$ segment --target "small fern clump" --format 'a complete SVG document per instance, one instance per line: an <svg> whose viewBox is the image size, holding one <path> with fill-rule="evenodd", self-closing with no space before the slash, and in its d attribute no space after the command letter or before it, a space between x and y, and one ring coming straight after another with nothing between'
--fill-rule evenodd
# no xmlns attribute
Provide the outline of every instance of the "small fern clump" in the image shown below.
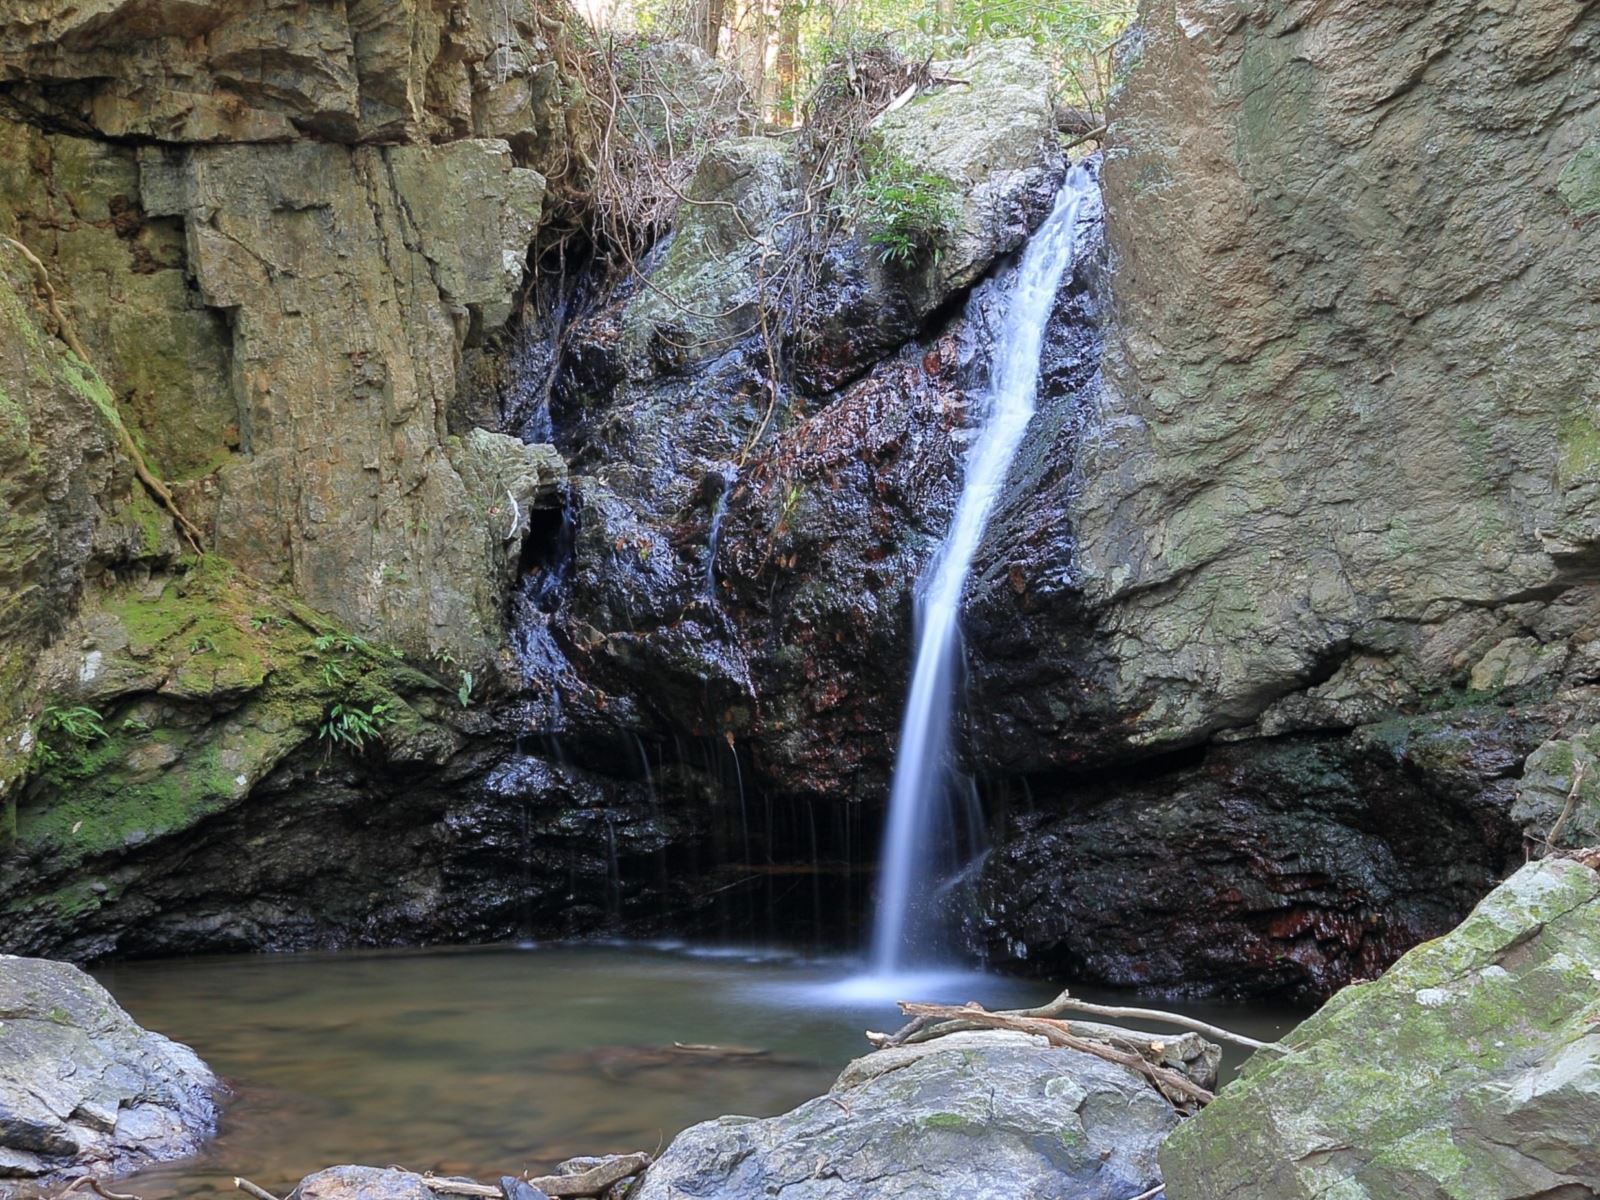
<svg viewBox="0 0 1600 1200"><path fill-rule="evenodd" d="M376 701L365 707L352 702L338 701L330 705L318 731L318 737L331 748L335 745L343 745L357 752L363 751L369 740L380 736L382 730L395 720L392 710L395 706L391 701Z"/></svg>
<svg viewBox="0 0 1600 1200"><path fill-rule="evenodd" d="M40 767L55 766L70 748L82 748L107 736L100 713L91 707L81 706L66 708L52 706L45 709L40 723L33 761Z"/></svg>
<svg viewBox="0 0 1600 1200"><path fill-rule="evenodd" d="M879 151L868 156L866 173L856 190L860 223L869 244L876 248L882 262L906 267L929 253L935 262L961 214L961 191L950 179L936 173L920 170L896 154Z"/></svg>

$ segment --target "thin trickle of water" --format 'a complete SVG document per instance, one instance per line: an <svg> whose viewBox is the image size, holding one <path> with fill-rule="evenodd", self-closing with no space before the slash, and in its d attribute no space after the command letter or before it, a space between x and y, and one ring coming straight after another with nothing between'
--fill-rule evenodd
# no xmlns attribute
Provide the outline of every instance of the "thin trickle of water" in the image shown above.
<svg viewBox="0 0 1600 1200"><path fill-rule="evenodd" d="M631 735L638 752L643 772L643 778L650 801L655 806L659 806L659 799L648 753L644 743L637 733Z"/></svg>
<svg viewBox="0 0 1600 1200"><path fill-rule="evenodd" d="M716 600L716 559L722 523L726 514L731 487L724 486L718 495L711 514L707 540L702 589L706 600Z"/></svg>
<svg viewBox="0 0 1600 1200"><path fill-rule="evenodd" d="M608 903L608 914L614 922L620 919L621 911L621 891L620 868L615 824L612 816L608 811L604 816L606 831L608 861L607 865Z"/></svg>
<svg viewBox="0 0 1600 1200"><path fill-rule="evenodd" d="M746 797L742 777L742 771L736 746L730 736L728 744L734 767L742 833L744 862L748 865L753 862Z"/></svg>
<svg viewBox="0 0 1600 1200"><path fill-rule="evenodd" d="M871 955L873 974L893 975L913 956L938 953L937 924L915 908L918 898L931 898L933 861L942 802L947 797L949 733L959 647L959 606L972 561L1019 444L1034 412L1043 339L1057 290L1073 261L1080 210L1097 185L1086 169L1072 169L1049 216L1025 249L1004 319L988 393L986 420L967 457L964 484L951 525L918 593L919 637L910 692L902 724L892 786Z"/></svg>

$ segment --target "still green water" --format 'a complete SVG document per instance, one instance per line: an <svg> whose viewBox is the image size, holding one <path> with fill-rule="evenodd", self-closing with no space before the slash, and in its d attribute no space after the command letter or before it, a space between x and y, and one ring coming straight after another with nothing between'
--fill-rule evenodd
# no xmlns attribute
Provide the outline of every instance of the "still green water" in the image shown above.
<svg viewBox="0 0 1600 1200"><path fill-rule="evenodd" d="M554 945L425 952L229 957L119 964L95 972L137 1021L193 1046L233 1088L219 1136L201 1159L142 1172L123 1187L149 1200L232 1191L231 1176L242 1175L282 1197L305 1173L349 1162L495 1178L579 1155L658 1149L688 1124L724 1113L774 1115L824 1091L845 1062L868 1049L861 1032L899 1026L894 1004L837 988L846 964L660 947ZM1038 982L968 975L934 981L904 998L981 1002L992 1008L1039 1004L1057 989ZM1184 1010L1264 1038L1290 1029L1298 1014L1254 1008L1186 1005ZM760 1049L759 1058L683 1054L674 1042ZM1085 989L1084 997L1127 1001L1127 996Z"/></svg>

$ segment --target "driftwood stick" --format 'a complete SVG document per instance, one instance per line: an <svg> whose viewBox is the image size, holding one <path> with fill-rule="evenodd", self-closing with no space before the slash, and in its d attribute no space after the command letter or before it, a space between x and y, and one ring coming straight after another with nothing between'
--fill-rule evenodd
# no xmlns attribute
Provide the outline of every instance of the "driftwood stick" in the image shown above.
<svg viewBox="0 0 1600 1200"><path fill-rule="evenodd" d="M458 1179L436 1178L430 1173L423 1176L426 1185L430 1190L440 1194L469 1196L489 1198L500 1198L503 1194L501 1188Z"/></svg>
<svg viewBox="0 0 1600 1200"><path fill-rule="evenodd" d="M103 1186L95 1177L85 1175L79 1177L71 1182L57 1194L59 1200L82 1190L91 1190L104 1200L142 1200L134 1194L114 1192Z"/></svg>
<svg viewBox="0 0 1600 1200"><path fill-rule="evenodd" d="M1289 1050L1277 1042L1264 1042L1179 1014L1164 1010L1098 1005L1073 998L1068 990L1064 990L1047 1004L1028 1009L1002 1010L997 1014L1011 1017L1052 1019L1070 1011L1109 1017L1146 1020L1175 1025L1216 1040L1230 1041L1254 1050L1268 1050L1282 1055ZM876 1049L922 1043L948 1034L993 1026L974 1022L970 1017L936 1022L928 1017L917 1017L892 1034L869 1033L866 1038ZM1118 1034L1143 1048L1159 1040L1158 1036L1124 1029Z"/></svg>
<svg viewBox="0 0 1600 1200"><path fill-rule="evenodd" d="M646 1169L653 1160L648 1153L640 1152L612 1157L582 1173L563 1176L545 1176L527 1180L530 1185L543 1191L554 1200L572 1197L592 1197L601 1195L613 1185Z"/></svg>
<svg viewBox="0 0 1600 1200"><path fill-rule="evenodd" d="M257 1200L279 1200L274 1195L250 1181L241 1177L234 1177L233 1182L236 1189L243 1191Z"/></svg>
<svg viewBox="0 0 1600 1200"><path fill-rule="evenodd" d="M1162 1095L1178 1104L1177 1098L1202 1105L1214 1100L1214 1094L1178 1072L1156 1065L1134 1051L1119 1049L1105 1042L1085 1038L1072 1033L1066 1022L1044 1018L1014 1016L1004 1013L992 1013L975 1004L954 1006L901 1002L900 1007L906 1015L971 1021L983 1027L1014 1030L1039 1036L1055 1046L1077 1050L1128 1068L1146 1077Z"/></svg>
<svg viewBox="0 0 1600 1200"><path fill-rule="evenodd" d="M1561 812L1545 838L1545 851L1547 855L1555 849L1563 832L1574 812L1589 765L1587 761L1580 764L1574 774L1574 779Z"/></svg>
<svg viewBox="0 0 1600 1200"><path fill-rule="evenodd" d="M1108 131L1108 126L1103 124L1063 145L1063 151L1074 149L1078 146L1090 141L1102 140Z"/></svg>
<svg viewBox="0 0 1600 1200"><path fill-rule="evenodd" d="M1164 1191L1164 1183L1156 1186L1130 1199L1133 1200L1150 1200L1159 1195Z"/></svg>
<svg viewBox="0 0 1600 1200"><path fill-rule="evenodd" d="M1279 1054L1287 1054L1289 1049L1278 1043L1260 1041L1184 1015L1163 1010L1132 1007L1099 1005L1074 998L1064 989L1052 1002L1037 1009L1024 1011L1027 1016L1053 1017L1065 1012L1075 1012L1111 1018L1145 1020L1174 1025L1196 1032L1215 1040L1227 1041L1256 1050L1266 1050Z"/></svg>

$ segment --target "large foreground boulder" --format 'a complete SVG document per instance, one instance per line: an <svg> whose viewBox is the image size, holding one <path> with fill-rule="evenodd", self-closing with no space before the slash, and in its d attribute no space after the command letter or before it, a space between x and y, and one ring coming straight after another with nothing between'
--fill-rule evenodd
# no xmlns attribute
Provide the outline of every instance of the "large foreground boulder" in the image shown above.
<svg viewBox="0 0 1600 1200"><path fill-rule="evenodd" d="M1275 1060L1258 1057L1214 1103L1176 1132L1161 1153L1169 1200L1502 1200L1591 1196L1600 1191L1600 932L1600 872L1600 855L1529 863L1495 891L1452 934L1414 949L1378 981L1346 989L1285 1040L1293 1053Z"/></svg>
<svg viewBox="0 0 1600 1200"><path fill-rule="evenodd" d="M0 955L0 1200L29 1194L74 1174L119 1175L154 1161L192 1155L216 1126L218 1080L191 1049L137 1025L104 988L79 969L65 963Z"/></svg>
<svg viewBox="0 0 1600 1200"><path fill-rule="evenodd" d="M1178 1123L1172 1106L1132 1072L1076 1051L1047 1048L1042 1039L1011 1033L986 1032L951 1035L931 1043L879 1051L847 1066L829 1093L772 1119L725 1116L688 1129L646 1173L634 1200L784 1196L786 1200L866 1200L892 1196L900 1200L1127 1200L1157 1183L1156 1148Z"/></svg>

